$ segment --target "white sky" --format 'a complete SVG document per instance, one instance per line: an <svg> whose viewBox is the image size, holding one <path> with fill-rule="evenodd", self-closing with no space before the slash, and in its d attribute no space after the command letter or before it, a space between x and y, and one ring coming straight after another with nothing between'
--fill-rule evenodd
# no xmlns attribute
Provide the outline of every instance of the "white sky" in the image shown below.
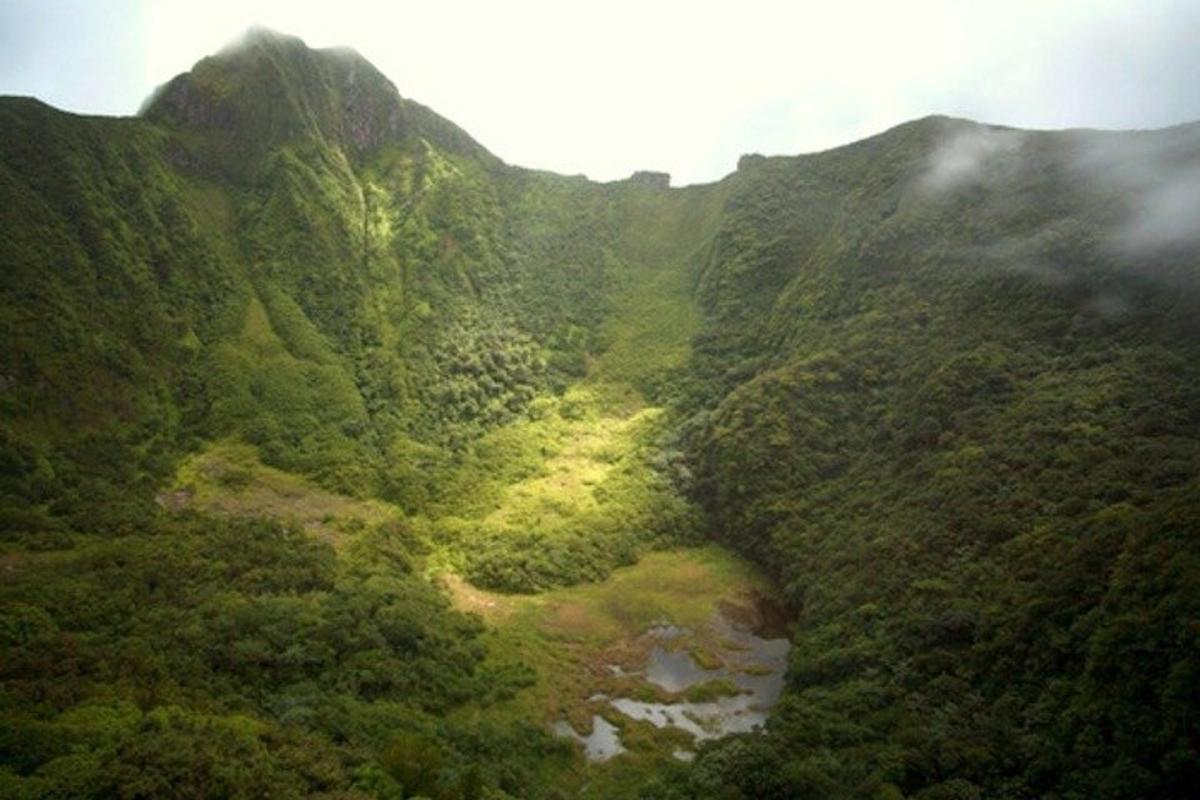
<svg viewBox="0 0 1200 800"><path fill-rule="evenodd" d="M936 0L706 3L644 0L468 2L464 0L376 3L348 0L321 4L289 0L210 0L206 2L63 0L0 0L0 94L31 94L61 108L86 113L132 114L153 88L259 23L301 37L313 47L348 45L358 50L391 78L403 95L429 105L509 162L608 180L642 169L671 171L674 184L713 180L729 172L744 152L798 153L839 145L928 113L944 113L1024 127L1155 127L1200 118L1200 0L1029 0L940 2Z"/></svg>

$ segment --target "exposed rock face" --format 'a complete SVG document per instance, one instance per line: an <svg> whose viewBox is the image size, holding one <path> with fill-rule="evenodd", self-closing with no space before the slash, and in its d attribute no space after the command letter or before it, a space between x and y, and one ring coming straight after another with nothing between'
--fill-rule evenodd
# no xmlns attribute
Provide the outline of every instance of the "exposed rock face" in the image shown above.
<svg viewBox="0 0 1200 800"><path fill-rule="evenodd" d="M740 157L737 163L737 170L740 172L755 168L765 163L767 159L763 154L751 153L753 154L745 154Z"/></svg>
<svg viewBox="0 0 1200 800"><path fill-rule="evenodd" d="M186 126L201 128L229 128L233 122L229 107L218 104L217 100L201 87L189 80L187 75L181 75L169 82L153 102L156 116L169 119Z"/></svg>
<svg viewBox="0 0 1200 800"><path fill-rule="evenodd" d="M342 107L343 139L356 151L370 150L389 139L397 139L403 136L403 130L399 97L393 93L389 96L378 91L378 84L368 79L356 65L351 65L346 73L341 93Z"/></svg>
<svg viewBox="0 0 1200 800"><path fill-rule="evenodd" d="M632 183L658 189L668 189L670 186L670 175L664 172L648 171L635 171L629 180Z"/></svg>

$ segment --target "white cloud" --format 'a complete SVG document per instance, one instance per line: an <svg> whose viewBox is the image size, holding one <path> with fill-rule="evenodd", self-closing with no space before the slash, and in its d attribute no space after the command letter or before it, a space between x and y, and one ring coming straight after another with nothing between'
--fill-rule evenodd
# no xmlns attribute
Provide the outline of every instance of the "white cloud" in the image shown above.
<svg viewBox="0 0 1200 800"><path fill-rule="evenodd" d="M1117 250L1130 255L1153 253L1200 242L1200 151L1195 147L1196 135L1185 131L1180 135L1160 135L1131 138L1116 138L1100 134L1090 136L1082 154L1073 165L1079 179L1089 181L1094 188L1120 199L1124 210L1124 219L1114 230L1111 243Z"/></svg>
<svg viewBox="0 0 1200 800"><path fill-rule="evenodd" d="M1137 199L1132 216L1120 236L1128 247L1137 250L1156 250L1189 245L1200 242L1200 165L1193 166L1172 175L1161 184Z"/></svg>
<svg viewBox="0 0 1200 800"><path fill-rule="evenodd" d="M1024 141L1025 133L1017 131L972 126L947 136L933 150L927 170L920 179L921 188L936 192L952 191L980 181L1007 166L1017 167L1020 163L1019 157Z"/></svg>

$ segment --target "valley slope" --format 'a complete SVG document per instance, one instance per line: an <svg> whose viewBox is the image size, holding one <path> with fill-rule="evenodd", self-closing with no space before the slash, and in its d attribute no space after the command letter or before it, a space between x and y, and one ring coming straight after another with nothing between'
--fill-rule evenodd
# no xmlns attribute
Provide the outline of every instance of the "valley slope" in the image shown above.
<svg viewBox="0 0 1200 800"><path fill-rule="evenodd" d="M165 85L135 119L78 118L24 98L0 99L0 321L0 507L4 649L0 786L10 793L157 796L184 781L199 795L555 796L577 789L578 757L523 706L550 658L522 657L523 628L490 645L479 618L454 610L439 584L530 594L602 580L645 555L713 539L751 559L776 581L794 616L788 688L765 731L707 743L689 766L662 760L598 771L598 784L649 797L1185 797L1200 780L1200 542L1200 179L1200 126L1149 132L1026 132L933 116L829 152L793 157L747 156L718 183L673 189L651 174L607 184L507 166L446 119L405 98L361 56L259 31Z"/></svg>

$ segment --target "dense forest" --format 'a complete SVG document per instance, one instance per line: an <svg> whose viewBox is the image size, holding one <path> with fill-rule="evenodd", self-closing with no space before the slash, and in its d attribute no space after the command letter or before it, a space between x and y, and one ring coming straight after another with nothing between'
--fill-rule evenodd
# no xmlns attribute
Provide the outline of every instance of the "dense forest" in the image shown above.
<svg viewBox="0 0 1200 800"><path fill-rule="evenodd" d="M352 50L310 50L299 40L260 30L163 86L135 118L76 117L27 98L0 99L0 795L13 797L846 798L1189 798L1200 784L1200 213L1200 124L1150 132L1029 132L931 116L835 150L796 157L745 156L723 181L675 189L653 172L605 184L508 166L456 126L409 99ZM704 740L686 763L648 725L612 716L629 752L593 765L550 725L573 702L557 697L556 661L591 635L581 623L535 638L538 603L581 597L632 631L738 581L772 587L787 610L787 682L763 729ZM677 586L679 598L651 608L650 592Z"/></svg>

